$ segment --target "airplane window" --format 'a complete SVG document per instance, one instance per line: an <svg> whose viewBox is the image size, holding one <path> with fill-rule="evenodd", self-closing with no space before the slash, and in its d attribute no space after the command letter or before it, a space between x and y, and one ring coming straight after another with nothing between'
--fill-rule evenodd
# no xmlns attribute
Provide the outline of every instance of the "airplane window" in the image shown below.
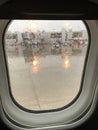
<svg viewBox="0 0 98 130"><path fill-rule="evenodd" d="M77 96L81 89L81 84L84 65L88 44L88 33L85 24L80 20L13 20L8 26L5 35L5 50L7 63L8 67L10 86L12 95L15 101L21 106L27 109L36 111L51 110L61 108L67 105L73 101Z"/></svg>

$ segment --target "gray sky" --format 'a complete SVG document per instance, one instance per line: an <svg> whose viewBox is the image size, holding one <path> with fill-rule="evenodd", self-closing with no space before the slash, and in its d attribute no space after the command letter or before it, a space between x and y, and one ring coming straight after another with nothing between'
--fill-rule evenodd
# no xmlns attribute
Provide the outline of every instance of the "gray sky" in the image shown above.
<svg viewBox="0 0 98 130"><path fill-rule="evenodd" d="M84 23L80 20L13 20L9 26L8 29L8 31L14 32L18 31L20 32L27 31L31 31L35 32L39 30L42 31L43 31L43 30L48 32L55 31L61 31L63 27L64 28L67 30L67 29L71 29L75 31L84 30L86 29Z"/></svg>

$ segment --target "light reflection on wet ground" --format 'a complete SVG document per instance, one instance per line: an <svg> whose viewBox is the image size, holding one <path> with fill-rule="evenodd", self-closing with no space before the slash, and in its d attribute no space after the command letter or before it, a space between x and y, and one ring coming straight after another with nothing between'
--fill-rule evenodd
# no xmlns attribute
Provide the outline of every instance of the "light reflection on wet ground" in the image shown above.
<svg viewBox="0 0 98 130"><path fill-rule="evenodd" d="M33 110L41 110L54 109L62 107L66 105L72 101L75 98L79 91L80 87L82 73L84 62L85 57L85 53L87 48L86 46L84 47L75 48L71 47L64 47L62 46L58 48L54 48L47 44L47 45L37 47L29 46L27 47L19 45L17 49L15 46L6 46L8 61L9 70L10 76L11 87L12 93L16 101L21 105L26 108Z"/></svg>

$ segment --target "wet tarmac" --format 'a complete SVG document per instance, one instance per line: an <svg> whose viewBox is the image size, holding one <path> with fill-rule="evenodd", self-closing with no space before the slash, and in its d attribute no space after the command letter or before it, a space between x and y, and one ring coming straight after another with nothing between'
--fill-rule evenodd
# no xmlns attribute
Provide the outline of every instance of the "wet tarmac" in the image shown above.
<svg viewBox="0 0 98 130"><path fill-rule="evenodd" d="M70 47L66 47L62 46L57 48L49 45L37 46L29 46L27 47L19 45L17 46L6 46L6 51L8 62L9 73L10 77L10 81L12 94L15 100L22 106L28 109L33 110L47 110L60 108L72 102L77 95L80 89L81 84L81 80L83 71L85 58L87 47L87 46L76 48Z"/></svg>

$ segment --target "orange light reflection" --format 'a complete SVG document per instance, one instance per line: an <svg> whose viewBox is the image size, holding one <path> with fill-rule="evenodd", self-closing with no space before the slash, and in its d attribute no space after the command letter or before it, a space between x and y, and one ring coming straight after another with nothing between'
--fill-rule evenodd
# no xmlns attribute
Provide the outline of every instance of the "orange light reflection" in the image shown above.
<svg viewBox="0 0 98 130"><path fill-rule="evenodd" d="M64 67L67 68L71 67L70 66L70 62L68 57L65 57L64 63Z"/></svg>
<svg viewBox="0 0 98 130"><path fill-rule="evenodd" d="M31 70L32 70L33 73L37 73L39 70L40 69L36 66L32 66Z"/></svg>
<svg viewBox="0 0 98 130"><path fill-rule="evenodd" d="M33 66L37 66L38 62L37 60L33 60L32 64L33 62Z"/></svg>
<svg viewBox="0 0 98 130"><path fill-rule="evenodd" d="M37 73L39 69L38 64L38 60L37 56L34 56L32 60L33 60L32 63L31 70L33 73Z"/></svg>

